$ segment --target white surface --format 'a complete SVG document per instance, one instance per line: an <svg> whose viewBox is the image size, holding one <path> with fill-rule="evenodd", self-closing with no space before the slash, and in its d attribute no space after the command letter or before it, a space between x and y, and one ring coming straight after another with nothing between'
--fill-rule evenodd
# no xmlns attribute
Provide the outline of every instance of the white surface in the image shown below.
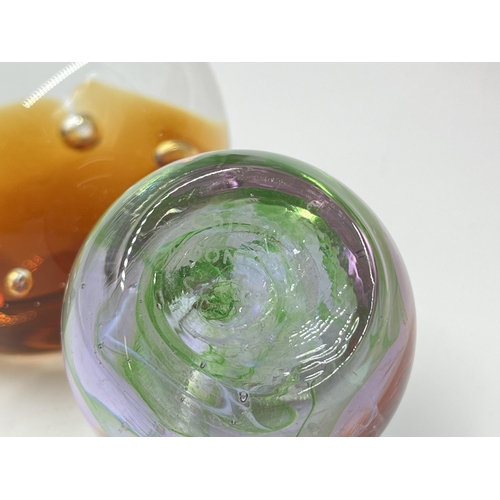
<svg viewBox="0 0 500 500"><path fill-rule="evenodd" d="M500 267L495 257L500 254L500 167L500 64L226 64L213 65L224 98L230 126L232 147L266 150L292 156L312 164L335 176L364 199L385 224L401 251L413 284L418 316L416 357L409 387L384 436L500 436L500 331L496 316ZM58 354L47 358L0 357L0 436L13 435L92 435L72 398Z"/></svg>

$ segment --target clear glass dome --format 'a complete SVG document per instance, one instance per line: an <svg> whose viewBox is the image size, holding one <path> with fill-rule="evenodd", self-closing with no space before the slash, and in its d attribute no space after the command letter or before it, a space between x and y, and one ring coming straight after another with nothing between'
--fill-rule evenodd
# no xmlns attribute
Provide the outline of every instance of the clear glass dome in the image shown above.
<svg viewBox="0 0 500 500"><path fill-rule="evenodd" d="M68 375L75 394L90 423L101 433L109 435L184 436L380 436L400 402L410 373L415 343L415 311L410 283L398 251L377 217L358 197L339 182L311 166L286 156L252 151L223 151L208 153L173 163L140 181L113 205L90 234L72 271L63 314L63 345Z"/></svg>
<svg viewBox="0 0 500 500"><path fill-rule="evenodd" d="M77 252L91 228L107 208L130 186L159 167L192 154L226 148L228 141L223 107L216 83L208 65L201 63L7 63L0 65L0 165L3 181L0 186L0 352L40 351L59 348L61 303L68 276Z"/></svg>

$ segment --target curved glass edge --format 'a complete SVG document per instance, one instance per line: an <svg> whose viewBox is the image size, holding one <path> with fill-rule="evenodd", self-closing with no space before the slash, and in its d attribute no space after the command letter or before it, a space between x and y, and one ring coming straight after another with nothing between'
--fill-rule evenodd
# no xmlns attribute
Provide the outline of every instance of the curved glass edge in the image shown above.
<svg viewBox="0 0 500 500"><path fill-rule="evenodd" d="M415 337L415 307L408 275L396 246L379 220L360 198L344 185L317 168L295 159L273 153L244 150L232 150L207 153L173 163L161 171L154 172L129 189L108 211L101 219L82 248L78 260L85 261L92 248L91 240L99 242L98 236L103 227L111 223L120 211L126 210L132 198L146 186L150 191L149 197L154 198L160 188L168 189L169 184L192 170L209 165L254 165L276 168L307 179L334 199L358 224L371 245L378 272L378 295L371 327L350 362L338 374L338 384L326 394L322 394L322 386L317 386L316 401L321 402L322 398L335 398L338 402L333 410L326 408L317 411L319 417L311 422L322 435L380 435L385 428L401 399L408 380L414 355ZM71 293L73 283L78 282L79 265L76 265L70 279L67 293ZM76 385L81 396L87 399L85 388L75 380ZM72 363L67 363L68 369L76 380L77 376ZM65 350L71 349L70 342L68 338L63 344ZM63 314L63 323L67 320L68 312L65 306ZM101 413L89 399L86 404ZM304 427L299 435L311 435ZM108 427L108 433L113 429Z"/></svg>

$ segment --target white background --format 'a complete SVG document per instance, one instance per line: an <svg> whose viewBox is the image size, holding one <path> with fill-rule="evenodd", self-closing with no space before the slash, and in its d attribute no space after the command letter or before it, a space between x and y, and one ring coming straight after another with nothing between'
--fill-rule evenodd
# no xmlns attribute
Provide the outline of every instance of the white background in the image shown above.
<svg viewBox="0 0 500 500"><path fill-rule="evenodd" d="M233 148L266 150L292 156L325 170L355 191L379 216L395 240L406 263L413 286L417 310L417 349L412 375L401 404L384 436L500 436L500 339L498 323L500 270L498 259L500 252L500 64L325 64L249 64L212 64L226 107ZM79 411L68 388L60 355L55 354L33 357L0 356L0 436L93 436Z"/></svg>

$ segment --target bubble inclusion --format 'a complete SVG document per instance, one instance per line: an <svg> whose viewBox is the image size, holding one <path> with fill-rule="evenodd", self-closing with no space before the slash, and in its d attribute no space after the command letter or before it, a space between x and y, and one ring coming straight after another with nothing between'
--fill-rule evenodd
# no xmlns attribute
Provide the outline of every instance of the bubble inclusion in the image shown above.
<svg viewBox="0 0 500 500"><path fill-rule="evenodd" d="M107 360L123 374L152 410L160 423L173 432L188 435L208 435L211 429L229 426L239 432L263 434L290 427L298 431L314 408L314 387L326 381L350 352L349 342L359 320L357 298L351 278L339 262L342 246L340 238L322 219L307 209L300 198L270 190L253 188L206 197L179 209L166 225L157 229L154 240L142 253L143 270L134 303L138 329L129 341L125 357L111 357Z"/></svg>

